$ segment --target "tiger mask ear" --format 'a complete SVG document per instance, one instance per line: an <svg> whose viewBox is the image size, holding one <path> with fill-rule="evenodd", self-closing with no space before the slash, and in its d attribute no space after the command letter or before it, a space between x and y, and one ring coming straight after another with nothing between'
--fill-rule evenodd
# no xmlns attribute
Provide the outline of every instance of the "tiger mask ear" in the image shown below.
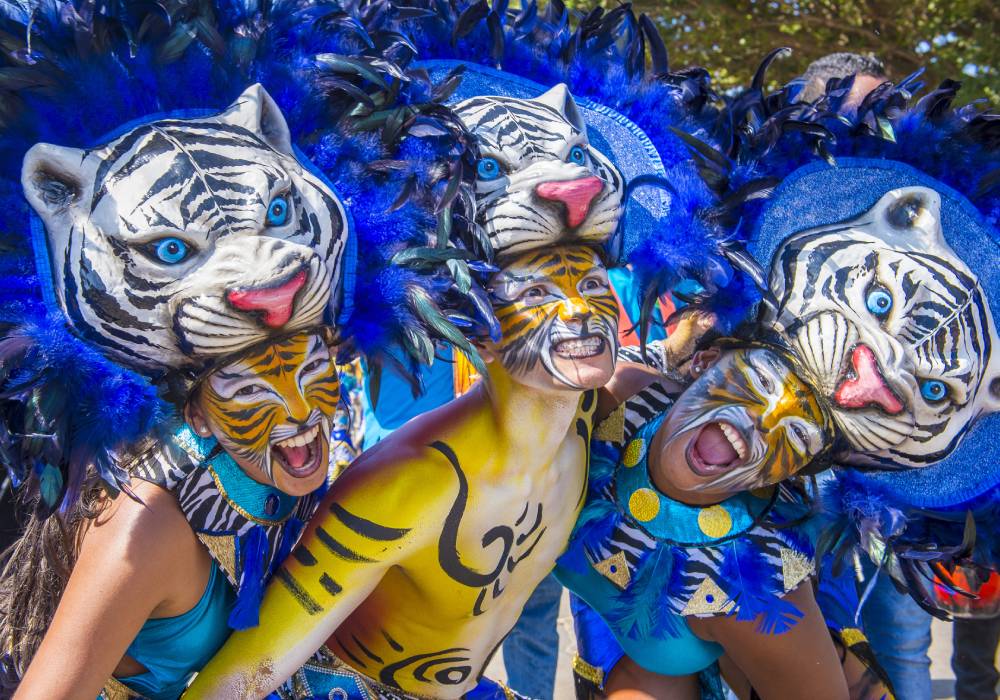
<svg viewBox="0 0 1000 700"><path fill-rule="evenodd" d="M94 179L85 162L86 154L83 150L39 142L26 153L22 164L21 181L26 199L43 221L50 237L60 237L68 234L80 206L89 196Z"/></svg>
<svg viewBox="0 0 1000 700"><path fill-rule="evenodd" d="M566 84L560 83L538 97L534 101L550 107L559 112L573 127L582 132L586 130L586 125Z"/></svg>
<svg viewBox="0 0 1000 700"><path fill-rule="evenodd" d="M884 222L895 235L896 242L906 249L927 252L944 252L954 256L944 237L941 222L941 196L930 188L914 186L897 189L886 193L876 204L874 213L877 220Z"/></svg>
<svg viewBox="0 0 1000 700"><path fill-rule="evenodd" d="M261 84L257 83L247 88L221 116L220 120L224 123L243 127L252 132L261 136L265 142L275 150L289 157L295 157L287 123L277 104Z"/></svg>

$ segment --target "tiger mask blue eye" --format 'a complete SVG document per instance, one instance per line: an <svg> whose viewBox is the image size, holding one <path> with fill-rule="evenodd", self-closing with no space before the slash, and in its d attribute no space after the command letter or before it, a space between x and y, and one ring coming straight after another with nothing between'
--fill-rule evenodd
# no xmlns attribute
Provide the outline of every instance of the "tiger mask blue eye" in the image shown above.
<svg viewBox="0 0 1000 700"><path fill-rule="evenodd" d="M289 218L289 212L290 208L287 195L279 195L270 202L267 213L267 225L273 227L285 225Z"/></svg>
<svg viewBox="0 0 1000 700"><path fill-rule="evenodd" d="M179 238L175 237L166 237L152 243L152 252L154 257L159 261L167 265L177 265L189 258L193 250L188 244Z"/></svg>
<svg viewBox="0 0 1000 700"><path fill-rule="evenodd" d="M477 175L479 179L488 181L498 179L502 174L501 168L498 160L491 157L487 157L480 159L477 163Z"/></svg>

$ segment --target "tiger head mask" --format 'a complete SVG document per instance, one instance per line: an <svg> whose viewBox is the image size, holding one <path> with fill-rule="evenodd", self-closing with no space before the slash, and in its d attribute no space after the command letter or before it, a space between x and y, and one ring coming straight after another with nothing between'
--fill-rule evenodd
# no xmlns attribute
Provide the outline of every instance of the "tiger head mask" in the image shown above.
<svg viewBox="0 0 1000 700"><path fill-rule="evenodd" d="M196 373L216 358L240 351L269 337L316 325L328 310L334 318L341 302L341 263L348 235L345 211L335 194L300 162L291 144L288 126L274 101L260 85L253 85L219 115L188 119L161 119L142 124L96 148L78 149L42 143L30 148L22 164L22 184L27 199L44 224L49 272L57 301L75 332L124 364L155 377L176 370Z"/></svg>
<svg viewBox="0 0 1000 700"><path fill-rule="evenodd" d="M496 250L503 254L516 254L530 249L567 243L602 244L616 231L622 212L623 178L607 157L588 143L587 127L566 85L560 84L534 99L488 96L473 97L457 103L454 108L462 122L478 139L481 157L477 163L476 184L477 222L483 226Z"/></svg>
<svg viewBox="0 0 1000 700"><path fill-rule="evenodd" d="M794 349L809 379L831 408L832 416L847 444L838 457L854 464L925 466L949 456L976 417L1000 409L1000 362L997 331L988 301L977 277L944 239L940 194L931 188L912 186L888 191L868 210L847 221L807 229L786 237L772 259L769 286L776 305L765 314L764 322L774 327Z"/></svg>

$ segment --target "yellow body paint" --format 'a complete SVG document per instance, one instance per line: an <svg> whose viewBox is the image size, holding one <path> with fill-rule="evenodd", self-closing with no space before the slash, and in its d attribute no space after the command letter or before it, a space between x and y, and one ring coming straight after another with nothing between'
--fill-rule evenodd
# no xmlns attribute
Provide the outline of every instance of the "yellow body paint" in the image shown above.
<svg viewBox="0 0 1000 700"><path fill-rule="evenodd" d="M406 693L445 699L457 698L474 688L488 661L519 616L524 603L564 549L584 500L595 392L571 385L581 377L603 384L613 370L613 358L604 372L605 351L614 357L615 317L605 313L607 289L602 265L596 283L592 268L570 273L566 265L527 258L504 269L510 276L502 303L524 303L524 315L510 313L505 320L523 330L526 316L551 330L517 337L518 380L506 362L489 364L489 380L477 383L466 395L412 421L363 455L335 482L299 544L266 590L258 627L236 633L196 679L185 698L244 698L262 696L288 678L323 644L363 676ZM526 346L550 355L531 360ZM600 354L585 355L586 348L600 347ZM530 281L550 274L544 286ZM547 387L540 377L551 366ZM575 285L565 281L566 274L576 275Z"/></svg>

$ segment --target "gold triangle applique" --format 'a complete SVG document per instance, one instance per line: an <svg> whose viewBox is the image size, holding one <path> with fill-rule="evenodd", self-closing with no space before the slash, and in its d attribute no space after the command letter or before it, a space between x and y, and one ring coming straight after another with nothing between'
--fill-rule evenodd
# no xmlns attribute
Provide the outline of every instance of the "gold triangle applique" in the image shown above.
<svg viewBox="0 0 1000 700"><path fill-rule="evenodd" d="M599 562L593 564L594 569L600 573L622 590L626 589L631 581L631 577L627 562L624 553L620 551L615 554Z"/></svg>
<svg viewBox="0 0 1000 700"><path fill-rule="evenodd" d="M206 547L215 561L219 564L230 581L237 581L236 574L236 537L232 535L211 535L204 533L197 533L197 537Z"/></svg>
<svg viewBox="0 0 1000 700"><path fill-rule="evenodd" d="M625 441L625 405L621 404L609 415L595 427L592 435L592 439L619 444Z"/></svg>
<svg viewBox="0 0 1000 700"><path fill-rule="evenodd" d="M684 616L704 616L728 613L734 608L734 603L710 576L709 578L705 578L688 601L681 613Z"/></svg>
<svg viewBox="0 0 1000 700"><path fill-rule="evenodd" d="M791 549L782 547L780 551L782 566L783 586L786 593L791 591L807 578L812 575L814 568L812 562L803 555Z"/></svg>

